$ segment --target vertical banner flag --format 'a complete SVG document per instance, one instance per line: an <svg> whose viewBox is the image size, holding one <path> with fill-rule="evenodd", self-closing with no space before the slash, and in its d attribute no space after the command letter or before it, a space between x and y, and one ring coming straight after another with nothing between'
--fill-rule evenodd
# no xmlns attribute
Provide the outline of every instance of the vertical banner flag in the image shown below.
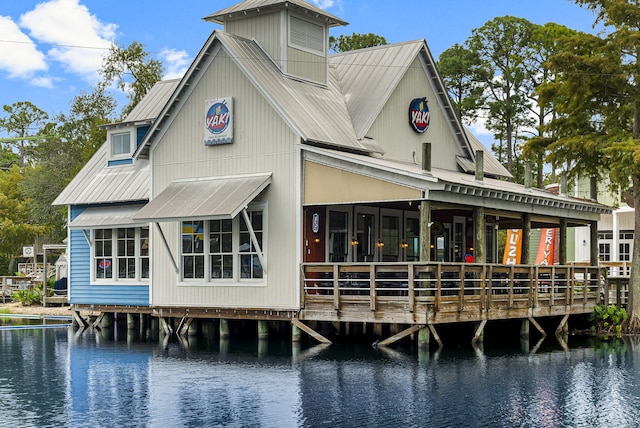
<svg viewBox="0 0 640 428"><path fill-rule="evenodd" d="M541 231L540 241L537 253L535 264L538 265L553 265L554 263L555 246L556 228L546 228Z"/></svg>
<svg viewBox="0 0 640 428"><path fill-rule="evenodd" d="M521 250L522 234L522 230L518 229L509 229L507 232L507 238L503 258L503 264L510 265L515 265L521 263Z"/></svg>

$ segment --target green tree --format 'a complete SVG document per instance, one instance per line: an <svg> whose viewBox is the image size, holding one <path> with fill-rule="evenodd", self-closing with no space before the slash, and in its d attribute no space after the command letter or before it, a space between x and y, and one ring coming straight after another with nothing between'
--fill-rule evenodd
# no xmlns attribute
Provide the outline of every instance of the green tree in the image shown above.
<svg viewBox="0 0 640 428"><path fill-rule="evenodd" d="M33 223L27 207L28 202L20 195L20 184L23 179L19 166L15 165L10 169L5 171L0 171L0 259L5 261L0 268L4 275L13 274L15 270L14 263L16 255L21 254L22 246L34 243L37 237L43 233L44 228Z"/></svg>
<svg viewBox="0 0 640 428"><path fill-rule="evenodd" d="M364 34L354 33L350 36L346 35L341 35L337 38L333 36L329 36L329 48L336 53L350 51L369 47L373 47L388 44L385 38L372 33Z"/></svg>
<svg viewBox="0 0 640 428"><path fill-rule="evenodd" d="M640 208L640 63L639 55L640 37L640 6L637 0L576 0L577 4L596 12L596 23L603 23L608 31L598 36L580 33L567 40L567 48L550 58L549 63L556 76L556 81L542 87L540 91L543 96L554 100L558 116L550 125L558 140L550 145L550 160L570 164L569 175L593 176L600 177L606 173L614 188L630 189L635 207ZM629 328L640 330L640 242L640 209L636 209L633 257L629 291Z"/></svg>
<svg viewBox="0 0 640 428"><path fill-rule="evenodd" d="M35 165L31 168L27 168L24 173L24 179L20 185L21 193L25 200L33 221L43 226L47 242L61 242L66 236L66 208L51 205L54 200L96 151L106 140L106 131L100 126L114 121L115 100L105 92L103 88L97 87L90 93L81 93L72 100L68 115L59 115L58 124L50 126L51 130L45 130L45 134L57 136L40 140L34 151Z"/></svg>
<svg viewBox="0 0 640 428"><path fill-rule="evenodd" d="M31 137L35 136L46 123L48 119L48 114L40 109L30 102L26 101L22 101L9 105L4 105L3 109L5 116L0 119L0 128L5 129L10 136L15 138L15 141L5 142L6 145L17 148L20 162L20 167L24 168L28 160L31 156L30 149L33 145Z"/></svg>
<svg viewBox="0 0 640 428"><path fill-rule="evenodd" d="M525 144L523 150L523 155L536 164L537 187L543 188L545 156L549 146L553 140L553 135L547 130L546 125L553 117L555 110L554 100L546 99L541 99L537 90L543 84L553 81L554 75L547 65L547 60L553 55L566 49L563 41L577 32L564 26L553 23L548 23L542 26L534 25L532 33L528 58L524 63L526 78L523 83L523 92L530 102L530 113L535 120L535 130ZM555 166L551 165L551 182L555 182Z"/></svg>
<svg viewBox="0 0 640 428"><path fill-rule="evenodd" d="M473 30L472 34L466 42L466 47L478 57L484 70L477 75L484 77L481 83L487 100L486 104L487 112L487 128L504 136L500 141L505 143L506 167L509 172L514 173L514 138L518 133L519 128L532 126L532 121L528 113L531 109L529 101L522 91L526 77L524 62L529 55L529 43L532 37L533 25L525 19L507 16L496 18L486 23L482 27Z"/></svg>
<svg viewBox="0 0 640 428"><path fill-rule="evenodd" d="M157 82L161 79L163 72L163 67L161 62L152 58L149 53L144 50L144 46L140 43L134 41L126 48L119 46L112 46L109 53L105 58L99 72L104 80L99 84L103 88L107 87L115 81L116 85L120 90L128 92L129 104L123 108L122 117L126 116L140 101L153 86Z"/></svg>
<svg viewBox="0 0 640 428"><path fill-rule="evenodd" d="M440 56L438 62L438 69L443 78L449 94L456 106L458 115L462 122L468 125L477 120L479 111L486 100L484 93L484 88L480 83L487 81L489 77L484 73L488 70L483 67L479 57L476 53L456 43L454 46L444 51Z"/></svg>

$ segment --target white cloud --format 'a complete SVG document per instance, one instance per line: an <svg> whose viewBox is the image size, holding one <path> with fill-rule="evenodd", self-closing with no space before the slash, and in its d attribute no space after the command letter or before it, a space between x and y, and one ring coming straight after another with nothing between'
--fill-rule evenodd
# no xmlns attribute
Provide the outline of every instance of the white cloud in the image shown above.
<svg viewBox="0 0 640 428"><path fill-rule="evenodd" d="M57 80L52 77L48 77L47 76L43 77L36 77L32 79L31 78L30 84L37 87L46 88L50 88L48 89L54 88L54 81Z"/></svg>
<svg viewBox="0 0 640 428"><path fill-rule="evenodd" d="M5 70L8 74L10 78L31 77L35 72L47 70L47 65L45 61L45 55L39 51L31 39L21 31L17 24L10 17L0 16L0 70Z"/></svg>
<svg viewBox="0 0 640 428"><path fill-rule="evenodd" d="M332 7L334 4L334 0L313 0L313 3L318 7L322 9L326 9Z"/></svg>
<svg viewBox="0 0 640 428"><path fill-rule="evenodd" d="M160 54L166 69L166 72L162 79L168 79L181 78L187 70L191 62L191 60L186 51L182 50L178 51L179 50L165 48Z"/></svg>
<svg viewBox="0 0 640 428"><path fill-rule="evenodd" d="M67 71L78 74L90 81L95 81L104 56L115 39L117 24L101 23L84 5L80 5L78 0L51 0L39 4L32 10L22 15L20 19L20 26L27 29L32 37L40 42L56 45L47 52L49 59L60 62Z"/></svg>

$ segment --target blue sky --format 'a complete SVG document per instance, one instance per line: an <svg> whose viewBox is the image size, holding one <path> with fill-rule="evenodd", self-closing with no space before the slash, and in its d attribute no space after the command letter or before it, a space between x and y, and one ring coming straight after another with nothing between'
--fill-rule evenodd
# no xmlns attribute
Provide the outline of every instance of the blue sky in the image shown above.
<svg viewBox="0 0 640 428"><path fill-rule="evenodd" d="M184 0L178 1L118 0L0 0L0 106L28 100L50 114L67 112L70 100L83 91L89 91L98 78L96 71L100 66L102 57L112 43L127 47L133 41L141 42L152 56L165 64L166 78L179 77L185 71L210 33L219 27L200 18L239 2L236 0ZM348 22L349 26L334 28L331 34L374 33L385 37L389 43L425 38L436 60L441 52L457 43L463 44L472 31L495 17L508 15L521 17L538 24L555 22L577 30L592 32L593 14L568 0L459 0L455 1L409 0L310 0L316 5ZM476 132L483 133L480 126Z"/></svg>

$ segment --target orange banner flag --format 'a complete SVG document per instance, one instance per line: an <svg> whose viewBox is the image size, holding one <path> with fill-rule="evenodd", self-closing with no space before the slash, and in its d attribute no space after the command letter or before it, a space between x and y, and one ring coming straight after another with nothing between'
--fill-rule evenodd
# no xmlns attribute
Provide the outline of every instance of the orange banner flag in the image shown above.
<svg viewBox="0 0 640 428"><path fill-rule="evenodd" d="M509 229L507 232L507 238L503 258L503 264L511 265L520 264L522 251L521 252L522 234L522 230L518 229Z"/></svg>
<svg viewBox="0 0 640 428"><path fill-rule="evenodd" d="M556 229L554 228L546 228L541 231L540 241L537 253L535 264L538 265L553 265L554 261Z"/></svg>

